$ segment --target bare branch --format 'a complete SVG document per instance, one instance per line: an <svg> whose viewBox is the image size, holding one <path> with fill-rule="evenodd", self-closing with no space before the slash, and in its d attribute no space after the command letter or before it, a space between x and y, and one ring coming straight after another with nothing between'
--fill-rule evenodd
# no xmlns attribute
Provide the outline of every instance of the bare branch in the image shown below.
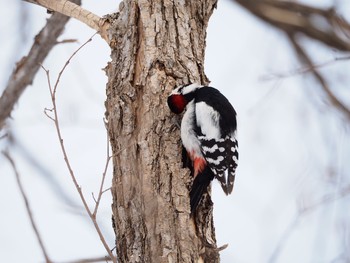
<svg viewBox="0 0 350 263"><path fill-rule="evenodd" d="M0 140L5 139L7 136L8 138L8 133L6 133L0 136Z"/></svg>
<svg viewBox="0 0 350 263"><path fill-rule="evenodd" d="M60 72L58 76L54 86L52 87L50 79L49 71L42 66L42 67L46 73L49 88L53 107L53 118L57 134L65 162L72 180L77 191L83 204L83 205L93 224L103 245L112 261L116 263L116 259L113 254L107 243L101 230L96 220L95 215L91 211L84 196L81 188L76 179L74 172L70 163L61 132L56 102L56 93L58 85L64 71L70 62L70 61L76 54L76 53L88 43L90 42L93 36L88 40L75 51L67 61Z"/></svg>
<svg viewBox="0 0 350 263"><path fill-rule="evenodd" d="M288 240L290 236L296 227L299 222L299 220L301 216L301 214L297 214L289 224L285 230L282 234L276 246L273 250L271 255L268 261L269 263L273 263L277 262L278 256L279 256L282 249Z"/></svg>
<svg viewBox="0 0 350 263"><path fill-rule="evenodd" d="M66 40L58 41L57 40L57 44L73 43L78 43L78 40L76 39L64 39Z"/></svg>
<svg viewBox="0 0 350 263"><path fill-rule="evenodd" d="M24 0L24 1L32 3L39 5L48 9L76 19L92 28L97 31L106 42L109 43L107 31L109 27L109 23L106 19L102 18L95 14L85 9L80 6L73 3L68 0Z"/></svg>
<svg viewBox="0 0 350 263"><path fill-rule="evenodd" d="M83 259L77 260L66 262L64 263L88 263L101 262L105 262L112 261L112 260L109 256L106 256L97 258Z"/></svg>
<svg viewBox="0 0 350 263"><path fill-rule="evenodd" d="M101 192L104 193L111 190L113 188L110 187L106 189Z"/></svg>
<svg viewBox="0 0 350 263"><path fill-rule="evenodd" d="M55 121L54 118L51 117L48 112L52 112L54 110L52 109L45 108L44 110L44 114L50 119L53 121Z"/></svg>
<svg viewBox="0 0 350 263"><path fill-rule="evenodd" d="M326 195L317 202L301 209L300 212L301 215L308 213L321 206L329 203L334 202L342 198L346 197L350 195L350 185L341 189L335 194L330 194Z"/></svg>
<svg viewBox="0 0 350 263"><path fill-rule="evenodd" d="M238 0L234 1L261 19L282 30L288 33L301 33L311 38L321 42L331 47L344 51L350 51L350 43L349 38L346 38L350 31L350 24L342 18L342 17L335 13L334 9L325 10L316 8L293 1L265 0L256 1ZM323 23L317 23L320 19Z"/></svg>
<svg viewBox="0 0 350 263"><path fill-rule="evenodd" d="M327 82L323 77L313 65L313 63L311 59L307 54L304 49L300 46L295 37L296 36L291 34L290 33L289 38L292 44L300 58L310 69L316 79L320 84L322 88L327 95L331 103L338 109L345 114L345 115L349 120L350 118L350 111L335 95L331 90Z"/></svg>
<svg viewBox="0 0 350 263"><path fill-rule="evenodd" d="M312 67L306 66L301 67L290 71L284 72L279 72L268 74L264 76L261 77L261 80L265 80L280 79L287 78L311 72L313 68L317 69L325 67L330 65L336 62L350 60L350 56L345 56L343 57L336 57L332 59L328 60L324 62L313 64Z"/></svg>
<svg viewBox="0 0 350 263"><path fill-rule="evenodd" d="M111 155L110 157L109 144L109 140L108 131L107 134L107 150L106 155L107 157L104 170L102 176L99 192L97 199L95 202L96 203L95 208L93 212L93 216L96 217L98 208L103 194L105 191L103 190L105 178L107 173L107 168L108 170L109 163L112 157Z"/></svg>
<svg viewBox="0 0 350 263"><path fill-rule="evenodd" d="M33 216L28 199L23 187L18 170L14 161L8 152L3 152L3 155L7 158L11 165L14 171L16 177L17 183L24 201L27 212L28 215L33 229L36 236L41 249L46 261L46 263L50 263L52 262L49 257L45 247L38 229L34 220Z"/></svg>
<svg viewBox="0 0 350 263"><path fill-rule="evenodd" d="M55 12L48 20L44 28L36 35L35 40L27 56L23 57L17 64L11 76L5 89L0 98L0 130L3 128L5 121L10 115L14 106L27 86L31 84L38 70L46 57L51 50L57 43L57 39L62 32L66 23L70 18ZM81 0L74 0L75 3L80 4Z"/></svg>
<svg viewBox="0 0 350 263"><path fill-rule="evenodd" d="M298 211L298 212L293 219L289 224L281 236L279 240L270 257L268 262L271 263L277 262L278 257L289 238L297 226L301 218L305 215L312 212L313 211L323 205L325 205L329 203L334 202L342 198L346 197L350 195L350 186L347 186L342 189L336 193L332 194L326 195L323 197L318 201L306 207L304 207Z"/></svg>
<svg viewBox="0 0 350 263"><path fill-rule="evenodd" d="M225 250L228 246L228 244L225 244L217 248L218 253L219 252Z"/></svg>

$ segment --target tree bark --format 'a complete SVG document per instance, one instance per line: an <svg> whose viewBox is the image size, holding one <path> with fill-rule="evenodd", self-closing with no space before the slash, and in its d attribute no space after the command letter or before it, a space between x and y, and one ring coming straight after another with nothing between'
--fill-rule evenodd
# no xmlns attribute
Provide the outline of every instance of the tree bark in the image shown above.
<svg viewBox="0 0 350 263"><path fill-rule="evenodd" d="M115 226L117 256L119 262L219 262L219 256L216 244L212 215L212 205L210 196L205 196L194 219L190 218L189 191L191 180L188 169L183 169L181 161L181 146L179 128L179 118L170 113L166 103L167 96L176 85L189 82L208 83L203 67L204 61L206 32L208 21L216 5L216 0L188 1L125 0L121 3L119 13L109 16L112 53L111 60L106 69L108 77L106 108L106 120L113 152L114 170L112 187L113 203L112 207Z"/></svg>

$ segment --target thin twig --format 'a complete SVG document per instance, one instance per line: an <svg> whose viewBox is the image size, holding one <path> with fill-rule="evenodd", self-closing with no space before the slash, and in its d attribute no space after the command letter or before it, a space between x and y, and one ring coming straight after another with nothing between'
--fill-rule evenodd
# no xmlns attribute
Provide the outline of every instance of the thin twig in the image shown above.
<svg viewBox="0 0 350 263"><path fill-rule="evenodd" d="M56 44L60 44L73 43L78 43L78 40L76 39L64 39L66 40L57 41Z"/></svg>
<svg viewBox="0 0 350 263"><path fill-rule="evenodd" d="M59 71L58 77L53 88L52 89L49 71L45 67L41 66L46 73L49 89L53 106L53 112L54 116L53 119L55 124L56 130L61 148L64 158L64 160L69 171L69 173L78 193L86 211L91 219L101 241L112 261L116 263L116 259L111 251L97 222L95 215L91 211L87 203L80 186L78 183L70 163L66 150L61 132L56 102L56 93L59 82L62 75L64 71L70 62L70 61L79 50L92 40L92 38L95 34L90 38L73 53L67 61L60 72Z"/></svg>
<svg viewBox="0 0 350 263"><path fill-rule="evenodd" d="M311 67L306 66L299 68L286 72L272 73L261 77L260 79L263 80L281 79L285 78L294 77L294 76L303 74L308 73L313 71L313 69L317 69L328 66L335 63L336 62L350 60L350 56L346 56L342 57L336 57L334 58L321 63L311 65L313 66Z"/></svg>
<svg viewBox="0 0 350 263"><path fill-rule="evenodd" d="M92 197L95 203L97 203L97 201L95 197L93 192L91 193L92 195Z"/></svg>
<svg viewBox="0 0 350 263"><path fill-rule="evenodd" d="M60 263L88 263L101 262L105 262L112 261L112 260L109 256L105 256L103 257L94 258L84 259L76 260L72 261L62 262Z"/></svg>
<svg viewBox="0 0 350 263"><path fill-rule="evenodd" d="M4 138L8 137L8 133L6 133L0 136L0 140L2 139L6 139Z"/></svg>
<svg viewBox="0 0 350 263"><path fill-rule="evenodd" d="M299 221L301 214L299 214L294 217L294 218L289 224L281 236L268 261L270 263L272 263L277 262L278 256L279 256L282 249L292 233L295 228L299 222Z"/></svg>
<svg viewBox="0 0 350 263"><path fill-rule="evenodd" d="M319 200L319 201L304 208L300 211L300 214L306 214L321 206L329 203L334 202L349 195L350 195L350 186L347 186L339 191L337 194L330 194L326 195Z"/></svg>
<svg viewBox="0 0 350 263"><path fill-rule="evenodd" d="M289 224L281 236L270 257L268 261L270 263L278 262L277 261L278 257L280 254L282 249L298 224L301 218L307 214L310 213L321 206L329 203L334 202L349 195L350 195L350 186L343 188L338 194L334 195L335 194L326 195L323 197L318 201L300 210L297 214Z"/></svg>
<svg viewBox="0 0 350 263"><path fill-rule="evenodd" d="M17 183L20 190L20 192L24 201L27 212L28 215L33 229L36 236L41 249L46 261L46 263L50 263L52 262L49 257L45 247L38 229L35 222L29 202L29 201L23 187L20 176L15 163L14 161L8 152L2 152L5 157L7 158L11 165L15 174Z"/></svg>
<svg viewBox="0 0 350 263"><path fill-rule="evenodd" d="M108 188L102 191L102 193L104 193L111 190L113 188L111 187Z"/></svg>
<svg viewBox="0 0 350 263"><path fill-rule="evenodd" d="M51 117L48 113L48 111L52 112L54 110L52 109L45 108L44 110L44 114L50 119L53 121L55 121L54 118Z"/></svg>
<svg viewBox="0 0 350 263"><path fill-rule="evenodd" d="M93 40L91 39L98 33L95 33L84 43L75 51L73 53L68 59L64 65L61 71L59 72L58 77L54 86L53 92L52 92L55 97L57 87L58 87L59 82L63 73L73 57L86 45Z"/></svg>
<svg viewBox="0 0 350 263"><path fill-rule="evenodd" d="M102 176L99 192L97 199L96 201L94 194L92 193L93 198L95 202L95 206L93 214L94 217L96 217L98 208L103 194L113 188L110 187L104 190L103 189L104 184L106 175L107 174L107 170L109 166L110 161L113 157L114 156L118 155L119 153L133 145L134 144L128 144L130 145L123 149L122 149L114 154L115 155L110 155L109 143L109 139L108 132L107 133L107 149L106 156L107 156L104 170Z"/></svg>
<svg viewBox="0 0 350 263"><path fill-rule="evenodd" d="M101 200L101 198L104 192L103 190L105 178L107 173L107 168L108 170L109 163L112 157L111 155L110 157L109 144L109 140L108 131L107 133L107 150L106 155L107 157L104 170L102 176L99 192L97 199L96 201L95 199L95 208L93 212L93 216L96 217L98 208Z"/></svg>
<svg viewBox="0 0 350 263"><path fill-rule="evenodd" d="M225 244L221 246L216 249L217 253L218 252L225 250L228 246L228 244Z"/></svg>
<svg viewBox="0 0 350 263"><path fill-rule="evenodd" d="M350 109L347 108L334 94L331 90L326 81L316 68L313 67L313 63L311 59L305 51L299 44L296 39L294 34L288 34L290 41L295 49L295 50L301 59L311 70L313 74L316 79L320 84L322 88L327 95L332 104L342 112L343 112L345 116L349 119L350 119Z"/></svg>

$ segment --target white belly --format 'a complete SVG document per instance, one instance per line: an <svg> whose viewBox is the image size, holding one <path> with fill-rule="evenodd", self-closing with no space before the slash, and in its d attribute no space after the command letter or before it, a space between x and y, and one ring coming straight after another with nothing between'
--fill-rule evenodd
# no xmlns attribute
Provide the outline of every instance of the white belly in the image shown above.
<svg viewBox="0 0 350 263"><path fill-rule="evenodd" d="M194 130L195 115L194 100L187 105L185 114L184 115L182 119L181 126L181 136L182 142L184 146L188 152L194 155L193 157L203 157L202 153L201 152L200 143Z"/></svg>

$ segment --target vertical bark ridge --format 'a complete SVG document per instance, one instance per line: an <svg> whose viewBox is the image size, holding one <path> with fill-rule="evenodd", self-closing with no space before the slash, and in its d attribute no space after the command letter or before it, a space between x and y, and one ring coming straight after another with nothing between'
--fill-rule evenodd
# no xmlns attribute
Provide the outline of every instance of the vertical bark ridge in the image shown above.
<svg viewBox="0 0 350 263"><path fill-rule="evenodd" d="M119 262L201 262L201 258L206 262L219 262L216 246L211 205L196 217L195 221L190 219L189 196L189 188L191 181L187 169L182 169L181 159L180 136L178 126L179 118L171 114L166 104L166 98L175 85L191 81L207 82L203 67L206 31L208 21L217 0L196 1L166 0L126 0L121 3L119 12L110 16L112 23L110 32L112 52L111 60L106 69L109 80L107 86L106 117L114 158L114 173L112 186L113 204L113 217L116 228L116 243Z"/></svg>

